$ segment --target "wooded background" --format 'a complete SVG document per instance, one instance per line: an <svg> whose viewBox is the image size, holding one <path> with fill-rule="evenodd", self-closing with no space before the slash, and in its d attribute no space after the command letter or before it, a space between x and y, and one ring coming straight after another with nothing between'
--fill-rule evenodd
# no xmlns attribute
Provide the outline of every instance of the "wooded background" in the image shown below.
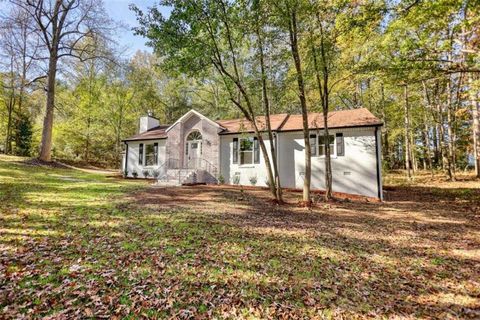
<svg viewBox="0 0 480 320"><path fill-rule="evenodd" d="M107 16L101 2L92 0L50 1L10 1L0 16L0 152L37 157L48 127L52 128L52 158L84 161L112 167L119 166L122 139L138 131L138 118L150 110L167 125L192 108L213 119L244 117L237 104L249 98L253 109L260 115L267 98L271 113L301 113L303 105L310 111L321 112L325 103L330 111L366 107L386 123L382 129L384 170L406 168L409 176L419 169L443 170L449 179L455 179L455 171L476 168L479 177L480 142L479 103L480 73L480 3L473 0L391 1L367 0L349 1L329 0L312 2L299 0L247 1L164 1L160 3L172 8L171 16L164 18L156 7L144 12L133 6L141 25L136 29L155 49L155 54L138 52L131 58L124 58L122 49L115 41L125 29ZM237 77L226 78L219 61L225 63L225 72L236 69ZM213 39L198 31L210 22ZM178 32L185 21L196 28ZM243 97L234 79L238 80L248 93ZM52 116L46 119L50 104ZM293 44L298 48L296 57ZM62 14L66 22L61 24Z"/></svg>

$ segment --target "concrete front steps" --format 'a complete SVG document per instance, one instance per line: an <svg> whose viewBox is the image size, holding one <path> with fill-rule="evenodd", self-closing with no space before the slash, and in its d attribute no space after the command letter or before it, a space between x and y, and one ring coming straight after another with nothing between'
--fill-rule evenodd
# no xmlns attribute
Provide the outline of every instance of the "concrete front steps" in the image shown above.
<svg viewBox="0 0 480 320"><path fill-rule="evenodd" d="M162 187L173 186L189 185L200 184L214 184L218 183L217 178L206 170L198 169L168 169L165 175L164 175L157 180L156 186L164 186Z"/></svg>
<svg viewBox="0 0 480 320"><path fill-rule="evenodd" d="M165 175L158 179L156 185L159 186L180 186L183 184L196 183L196 176L197 174L195 169L168 169Z"/></svg>

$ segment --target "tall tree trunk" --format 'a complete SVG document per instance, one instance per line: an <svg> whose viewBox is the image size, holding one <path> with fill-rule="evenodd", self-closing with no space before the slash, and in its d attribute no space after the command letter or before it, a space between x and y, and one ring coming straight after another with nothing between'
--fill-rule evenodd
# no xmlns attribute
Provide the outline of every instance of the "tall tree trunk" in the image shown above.
<svg viewBox="0 0 480 320"><path fill-rule="evenodd" d="M425 125L424 124L425 140L425 154L427 167L432 171L432 177L433 175L433 166L430 148L431 147L431 143L429 134L430 130L427 119L426 120L426 115L424 115L424 119Z"/></svg>
<svg viewBox="0 0 480 320"><path fill-rule="evenodd" d="M422 164L423 170L428 170L427 158L428 156L427 147L426 136L426 132L424 129L422 132L422 147L423 151Z"/></svg>
<svg viewBox="0 0 480 320"><path fill-rule="evenodd" d="M407 173L407 177L410 181L412 177L411 169L411 165L410 161L411 161L410 138L410 118L409 114L408 91L408 87L406 84L404 87L404 131L405 153L405 168Z"/></svg>
<svg viewBox="0 0 480 320"><path fill-rule="evenodd" d="M329 87L328 89L329 72L326 59L324 38L323 27L318 12L316 16L320 32L320 53L322 64L321 70L317 58L316 50L313 38L313 34L311 34L311 47L318 91L321 99L323 119L323 124L325 159L324 158L325 168L325 201L329 201L332 197L332 173L329 138L328 118L329 106Z"/></svg>
<svg viewBox="0 0 480 320"><path fill-rule="evenodd" d="M264 53L263 46L264 48L263 40L260 29L258 23L255 30L257 34L257 42L259 53L259 57L261 73L262 85L262 91L263 103L267 128L268 137L270 142L270 149L272 161L274 178L273 180L270 180L270 184L274 186L276 195L276 200L281 203L283 200L280 178L278 169L277 156L276 151L278 146L276 144L272 131L270 119L270 106L268 94L267 89L267 78L264 57Z"/></svg>
<svg viewBox="0 0 480 320"><path fill-rule="evenodd" d="M424 96L425 106L423 111L424 129L423 133L424 141L424 169L430 168L433 178L433 167L431 154L430 150L431 146L430 135L430 131L428 119L428 114L427 110L431 109L431 101L430 97L428 93L428 89L425 81L423 81Z"/></svg>
<svg viewBox="0 0 480 320"><path fill-rule="evenodd" d="M410 149L411 153L410 158L412 162L412 166L411 167L412 171L412 175L416 175L415 174L418 170L417 153L416 142L415 144L414 133L415 129L412 129L411 126L411 118L410 121L410 137L409 135L410 141Z"/></svg>
<svg viewBox="0 0 480 320"><path fill-rule="evenodd" d="M90 148L90 127L91 121L90 117L87 117L87 124L85 142L85 161L88 163L90 156L89 158Z"/></svg>
<svg viewBox="0 0 480 320"><path fill-rule="evenodd" d="M476 178L480 178L480 104L478 98L478 93L472 88L473 84L473 75L469 75L469 85L470 99L472 111L472 125L473 147L473 153L475 169Z"/></svg>
<svg viewBox="0 0 480 320"><path fill-rule="evenodd" d="M51 53L50 55L48 72L47 87L47 91L46 110L43 125L41 147L39 159L47 162L51 161L52 137L53 121L54 117L55 97L55 86L57 66L57 53Z"/></svg>
<svg viewBox="0 0 480 320"><path fill-rule="evenodd" d="M480 177L480 107L478 89L474 87L474 83L475 77L473 73L468 73L468 79L469 95L472 113L472 130L473 150L473 154L475 170L475 175L478 180ZM468 37L468 33L466 29L467 23L470 17L474 15L469 10L469 6L470 2L466 1L464 9L464 18L463 16L464 23L462 29L462 34L464 35L462 39L463 43L462 47L464 48L463 61L464 65L468 63L469 53L472 45L469 41Z"/></svg>
<svg viewBox="0 0 480 320"><path fill-rule="evenodd" d="M438 131L438 124L436 124L432 126L433 134L433 140L434 156L433 163L434 163L437 168L439 164L439 145L438 140L439 142Z"/></svg>
<svg viewBox="0 0 480 320"><path fill-rule="evenodd" d="M7 124L5 142L5 154L11 154L12 152L12 137L13 117L13 113L15 104L15 100L13 91L13 87L9 97L7 105L7 113L8 111L7 120Z"/></svg>
<svg viewBox="0 0 480 320"><path fill-rule="evenodd" d="M328 101L328 89L324 88L324 94L322 106L323 115L324 135L325 157L325 188L326 186L325 195L325 201L329 201L332 197L332 183L333 181L332 176L332 172L331 159L329 138L328 119L328 110L329 106ZM328 83L328 76L324 76L324 83Z"/></svg>
<svg viewBox="0 0 480 320"><path fill-rule="evenodd" d="M228 19L224 19L223 22L225 26L227 41L231 56L231 61L233 65L234 75L225 69L222 58L217 48L217 60L212 61L215 67L219 72L233 81L239 92L238 100L234 98L231 91L230 96L231 100L244 114L247 119L252 125L256 136L264 159L269 181L274 181L272 166L262 134L259 129L257 124L253 105L249 95L246 89L242 83L236 58L236 51L234 48ZM223 18L227 17L227 10L224 2L220 1L223 13ZM216 46L217 36L210 28L209 32L212 40ZM277 200L277 195L276 188L271 184L270 189L271 193ZM246 104L246 109L241 103L241 98L242 96Z"/></svg>
<svg viewBox="0 0 480 320"><path fill-rule="evenodd" d="M302 114L303 133L305 148L305 173L303 189L303 200L306 206L310 206L311 204L310 190L311 182L311 147L309 139L309 129L308 114L303 75L298 45L298 35L296 11L291 11L289 19L289 30L291 51L293 58L296 71L297 85Z"/></svg>
<svg viewBox="0 0 480 320"><path fill-rule="evenodd" d="M451 179L451 171L449 168L448 152L447 149L445 135L443 113L442 107L440 103L439 102L437 106L439 122L438 128L439 132L439 142L442 159L442 168L446 175L448 179Z"/></svg>
<svg viewBox="0 0 480 320"><path fill-rule="evenodd" d="M447 123L448 145L448 162L449 178L451 181L455 181L455 157L454 153L455 153L454 145L455 137L454 138L453 123L454 123L452 114L453 102L451 83L450 77L447 83Z"/></svg>
<svg viewBox="0 0 480 320"><path fill-rule="evenodd" d="M391 168L391 158L389 142L389 133L385 111L385 96L384 87L382 83L381 88L381 110L382 120L384 124L383 126L384 136L383 140L384 146L383 145L384 158L387 164L387 168Z"/></svg>

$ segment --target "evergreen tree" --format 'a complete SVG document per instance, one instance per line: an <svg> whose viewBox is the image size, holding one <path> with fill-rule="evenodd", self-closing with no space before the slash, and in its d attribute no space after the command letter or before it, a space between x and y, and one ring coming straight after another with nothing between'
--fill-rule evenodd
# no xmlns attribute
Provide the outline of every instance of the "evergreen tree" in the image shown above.
<svg viewBox="0 0 480 320"><path fill-rule="evenodd" d="M33 127L32 122L30 118L27 114L23 113L18 116L17 125L15 134L17 143L15 149L15 153L20 156L31 156L31 151L33 131Z"/></svg>

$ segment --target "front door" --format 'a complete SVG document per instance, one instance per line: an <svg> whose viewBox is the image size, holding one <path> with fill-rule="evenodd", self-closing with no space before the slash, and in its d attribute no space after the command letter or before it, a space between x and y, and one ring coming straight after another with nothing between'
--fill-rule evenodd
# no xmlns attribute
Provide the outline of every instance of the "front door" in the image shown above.
<svg viewBox="0 0 480 320"><path fill-rule="evenodd" d="M190 168L196 168L197 166L198 159L200 158L201 142L202 141L189 141L188 144L188 152L187 157L188 161L187 166Z"/></svg>
<svg viewBox="0 0 480 320"><path fill-rule="evenodd" d="M197 168L199 164L201 158L202 148L202 137L199 131L192 131L188 136L186 141L185 156L185 166L188 168Z"/></svg>

